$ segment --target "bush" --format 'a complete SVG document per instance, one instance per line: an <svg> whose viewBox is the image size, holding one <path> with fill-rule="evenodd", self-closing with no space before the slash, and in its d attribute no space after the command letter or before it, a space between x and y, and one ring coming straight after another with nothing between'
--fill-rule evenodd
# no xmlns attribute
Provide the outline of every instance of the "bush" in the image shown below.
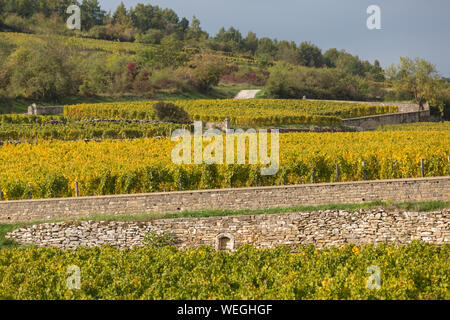
<svg viewBox="0 0 450 320"><path fill-rule="evenodd" d="M10 200L14 200L27 199L28 195L31 190L29 186L25 182L21 181L10 181L4 184L4 190L6 194L6 199Z"/></svg>
<svg viewBox="0 0 450 320"><path fill-rule="evenodd" d="M171 103L160 102L153 105L153 109L157 120L165 122L169 122L178 123L182 124L190 122L190 117L188 113L181 107L176 106Z"/></svg>
<svg viewBox="0 0 450 320"><path fill-rule="evenodd" d="M314 99L330 99L353 100L368 100L370 91L369 83L364 79L346 74L336 69L319 69L293 66L283 62L281 62L270 69L270 75L267 84L267 94L273 98L289 98L300 99L304 96Z"/></svg>
<svg viewBox="0 0 450 320"><path fill-rule="evenodd" d="M150 44L160 44L163 37L164 36L161 30L155 29L150 29L144 34L138 34L135 41L139 43Z"/></svg>
<svg viewBox="0 0 450 320"><path fill-rule="evenodd" d="M10 75L10 81L8 89L12 95L19 96L26 98L45 100L51 100L76 93L76 90L79 85L77 79L74 79L72 72L76 66L76 60L68 46L61 42L48 40L42 44L34 44L28 48L21 47L11 54L6 62L6 68Z"/></svg>
<svg viewBox="0 0 450 320"><path fill-rule="evenodd" d="M191 68L190 72L192 75L193 82L195 87L199 90L204 92L210 90L212 86L216 86L224 74L226 70L226 65L224 61L220 58L210 55L205 56L197 57L190 63Z"/></svg>

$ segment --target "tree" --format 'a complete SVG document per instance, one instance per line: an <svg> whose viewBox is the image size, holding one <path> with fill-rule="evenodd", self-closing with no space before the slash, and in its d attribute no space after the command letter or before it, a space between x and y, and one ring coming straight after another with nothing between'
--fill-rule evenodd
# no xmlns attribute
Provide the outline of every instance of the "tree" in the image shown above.
<svg viewBox="0 0 450 320"><path fill-rule="evenodd" d="M10 75L9 92L13 95L19 97L47 100L54 99L76 93L78 82L74 75L73 71L76 66L77 62L70 48L63 43L51 38L47 38L42 44L34 44L28 48L20 47L9 56L6 63L6 67Z"/></svg>
<svg viewBox="0 0 450 320"><path fill-rule="evenodd" d="M332 48L328 50L323 54L323 61L326 66L332 68L336 68L336 64L340 54L338 50L336 48Z"/></svg>
<svg viewBox="0 0 450 320"><path fill-rule="evenodd" d="M237 50L241 49L243 42L242 33L241 35L240 31L232 27L230 27L227 31L226 29L222 27L219 31L215 38L216 41L225 43L230 44L233 50Z"/></svg>
<svg viewBox="0 0 450 320"><path fill-rule="evenodd" d="M348 74L355 75L364 76L364 70L361 62L358 57L359 56L354 56L342 50L339 54L339 56L336 62L336 68L343 72Z"/></svg>
<svg viewBox="0 0 450 320"><path fill-rule="evenodd" d="M4 63L0 64L0 98L2 98L2 96L6 96L6 89L9 83L10 79L10 73L9 73L7 68L6 67ZM0 61L5 61L13 50L13 46L11 44L4 40L0 38Z"/></svg>
<svg viewBox="0 0 450 320"><path fill-rule="evenodd" d="M274 60L277 54L278 49L277 46L277 41L266 37L259 39L258 47L256 53L256 54L259 58L263 58L269 60Z"/></svg>
<svg viewBox="0 0 450 320"><path fill-rule="evenodd" d="M244 40L244 45L245 49L249 51L254 55L258 47L258 40L257 36L254 32L250 31L249 31L245 39Z"/></svg>
<svg viewBox="0 0 450 320"><path fill-rule="evenodd" d="M155 48L145 49L139 52L139 56L144 64L150 67L162 68L171 67L175 68L181 66L188 60L188 56L184 49L184 45L183 42L178 40L171 36L163 38L160 45Z"/></svg>
<svg viewBox="0 0 450 320"><path fill-rule="evenodd" d="M142 33L144 33L153 27L152 22L153 17L155 12L155 8L151 5L146 5L139 3L135 8L130 10L130 15L133 23L136 28ZM121 15L125 14L123 8L121 8ZM126 13L126 8L125 11Z"/></svg>
<svg viewBox="0 0 450 320"><path fill-rule="evenodd" d="M269 97L276 98L301 98L304 96L315 99L333 99L356 100L365 100L369 94L369 86L366 80L350 75L344 73L336 69L311 68L302 66L296 66L283 62L278 62L276 65L269 69L270 75L266 85L266 92Z"/></svg>
<svg viewBox="0 0 450 320"><path fill-rule="evenodd" d="M180 30L183 34L188 30L189 26L189 20L188 20L184 17L183 17L180 22L179 24L179 28Z"/></svg>
<svg viewBox="0 0 450 320"><path fill-rule="evenodd" d="M39 12L39 2L35 0L6 0L4 4L3 5L3 9L5 13L10 14L14 13L22 17L30 18L32 15Z"/></svg>
<svg viewBox="0 0 450 320"><path fill-rule="evenodd" d="M278 45L278 55L277 53L278 60L280 60L293 64L297 64L297 47L295 43L296 42L281 41Z"/></svg>
<svg viewBox="0 0 450 320"><path fill-rule="evenodd" d="M148 29L145 33L136 35L136 41L140 43L151 44L160 44L160 43L163 38L163 34L161 30L155 29Z"/></svg>
<svg viewBox="0 0 450 320"><path fill-rule="evenodd" d="M407 57L401 57L399 66L391 65L386 71L387 75L393 83L396 89L406 91L411 93L417 103L421 106L427 101L437 107L442 108L444 91L443 82L437 72L435 66L423 59L415 58L414 60Z"/></svg>
<svg viewBox="0 0 450 320"><path fill-rule="evenodd" d="M117 8L113 15L113 23L115 24L124 26L129 27L133 25L132 19L131 18L123 2L121 2L121 3Z"/></svg>
<svg viewBox="0 0 450 320"><path fill-rule="evenodd" d="M105 11L101 10L100 4L99 4L98 0L83 0L80 7L82 14L81 13L82 27L83 29L88 30L96 25L101 25L105 16Z"/></svg>
<svg viewBox="0 0 450 320"><path fill-rule="evenodd" d="M159 102L153 105L153 109L157 120L164 122L169 122L176 123L185 124L190 122L190 117L188 113L181 107L179 107L171 103Z"/></svg>
<svg viewBox="0 0 450 320"><path fill-rule="evenodd" d="M309 42L302 42L298 48L297 51L297 58L298 64L305 66L312 67L318 67L316 68L322 67L323 63L323 59L321 51L318 47Z"/></svg>

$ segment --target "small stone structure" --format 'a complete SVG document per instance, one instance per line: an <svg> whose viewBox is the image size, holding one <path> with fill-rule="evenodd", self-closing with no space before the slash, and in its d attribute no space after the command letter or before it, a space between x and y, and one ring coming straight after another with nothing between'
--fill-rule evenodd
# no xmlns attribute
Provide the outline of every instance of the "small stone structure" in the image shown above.
<svg viewBox="0 0 450 320"><path fill-rule="evenodd" d="M33 104L28 107L28 115L47 115L60 114L64 113L64 106L38 106L35 104Z"/></svg>
<svg viewBox="0 0 450 320"><path fill-rule="evenodd" d="M204 123L204 130L216 129L221 131L224 132L228 132L226 131L230 129L230 122L228 118L227 118L222 122L217 123L215 122L208 122Z"/></svg>
<svg viewBox="0 0 450 320"><path fill-rule="evenodd" d="M250 244L260 248L271 248L281 245L291 246L293 252L298 245L313 245L318 248L333 246L342 246L348 243L359 245L387 243L396 244L407 244L414 240L418 240L439 245L450 243L450 209L431 212L387 212L382 209L361 210L355 212L336 210L300 213L269 214L200 218L159 219L139 222L128 222L112 221L108 222L86 221L51 223L31 226L15 230L6 236L23 244L36 244L40 246L53 246L65 249L72 249L81 246L90 247L108 245L122 249L142 245L145 237L151 231L158 233L170 231L175 239L175 245L181 249L206 245L214 247L218 250L231 251L244 244Z"/></svg>

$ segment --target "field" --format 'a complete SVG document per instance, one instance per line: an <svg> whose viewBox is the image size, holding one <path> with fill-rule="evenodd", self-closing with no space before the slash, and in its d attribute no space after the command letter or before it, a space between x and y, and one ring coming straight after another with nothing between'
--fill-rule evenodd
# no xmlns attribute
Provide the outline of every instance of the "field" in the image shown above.
<svg viewBox="0 0 450 320"><path fill-rule="evenodd" d="M52 38L66 43L81 52L96 52L116 53L134 55L142 50L157 47L154 45L145 44L134 42L130 42L110 41L98 39L84 38L73 36L52 35ZM33 44L43 43L48 37L44 35L28 34L23 33L1 32L0 35L5 40L14 45L20 46L24 44ZM258 60L248 57L244 57L240 55L217 51L207 50L200 50L192 48L187 48L185 49L188 53L195 54L205 53L219 57L230 63L245 64L255 64Z"/></svg>
<svg viewBox="0 0 450 320"><path fill-rule="evenodd" d="M201 120L205 122L218 122L228 118L233 125L240 125L244 126L255 125L317 124L330 125L339 125L341 119L355 117L397 112L398 107L335 102L310 101L298 100L284 100L257 99L253 100L181 100L173 102L189 113L194 120ZM125 119L154 119L152 106L154 102L124 103L89 104L65 106L65 116L69 118L86 119L92 118Z"/></svg>
<svg viewBox="0 0 450 320"><path fill-rule="evenodd" d="M4 192L6 199L16 199L27 198L31 193L33 198L62 197L74 196L74 184L78 181L80 188L80 195L93 195L135 193L159 191L173 191L181 189L186 190L263 185L297 184L304 182L311 182L313 167L315 182L328 182L336 180L336 165L339 166L340 181L350 181L366 179L379 179L416 177L420 176L420 160L425 158L425 176L449 176L450 132L409 131L405 132L320 133L293 133L280 135L280 171L274 176L260 176L260 165L229 165L225 164L211 165L177 165L172 162L171 156L172 150L177 143L168 139L158 139L148 138L120 141L85 142L81 141L40 141L36 144L3 145L0 149L0 189Z"/></svg>
<svg viewBox="0 0 450 320"><path fill-rule="evenodd" d="M102 51L111 53L116 52L132 54L136 53L137 51L150 46L137 43L127 42L112 41L100 40L85 38L72 37L57 35L51 35L58 41L63 41L73 46L82 51ZM42 43L46 38L45 34L41 36L33 34L3 32L1 32L0 36L4 39L13 44L19 46L25 43L29 44L38 43Z"/></svg>
<svg viewBox="0 0 450 320"><path fill-rule="evenodd" d="M448 122L427 122L415 123L396 125L391 125L381 126L377 129L380 131L416 131L420 130L425 131L450 131L450 122L446 121Z"/></svg>
<svg viewBox="0 0 450 320"><path fill-rule="evenodd" d="M122 251L106 247L90 249L82 248L75 251L63 251L56 249L22 249L0 250L0 299L149 299L153 300L168 299L200 299L211 300L218 299L245 300L284 299L288 300L319 299L449 299L448 278L450 255L450 245L435 246L417 243L399 247L381 245L375 248L371 246L358 247L350 245L339 249L316 250L312 247L299 247L298 252L292 255L287 248L281 247L269 250L258 250L248 246L241 247L235 253L218 252L208 246L183 252L171 247L159 248L146 247ZM80 290L71 290L66 287L68 266L79 266L81 273ZM380 289L373 288L368 269L371 265L379 268Z"/></svg>

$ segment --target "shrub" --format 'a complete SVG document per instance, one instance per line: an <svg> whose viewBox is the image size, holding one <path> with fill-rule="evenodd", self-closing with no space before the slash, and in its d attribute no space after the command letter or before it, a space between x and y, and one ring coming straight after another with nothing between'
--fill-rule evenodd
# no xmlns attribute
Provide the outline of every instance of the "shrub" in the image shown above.
<svg viewBox="0 0 450 320"><path fill-rule="evenodd" d="M163 37L164 36L161 30L155 29L150 29L144 34L138 34L135 41L139 43L150 44L160 44Z"/></svg>
<svg viewBox="0 0 450 320"><path fill-rule="evenodd" d="M212 55L204 55L206 56L196 57L190 64L191 68L192 68L191 72L193 81L196 88L201 91L206 91L210 90L212 86L216 86L219 82L226 70L226 65L224 61L220 58L216 57Z"/></svg>
<svg viewBox="0 0 450 320"><path fill-rule="evenodd" d="M159 121L167 122L180 123L190 123L190 117L188 113L181 107L176 106L171 103L160 102L153 105L153 109L156 117Z"/></svg>
<svg viewBox="0 0 450 320"><path fill-rule="evenodd" d="M6 194L6 198L9 200L15 200L26 199L28 196L28 194L31 190L27 184L25 182L21 181L9 181L4 184L4 189Z"/></svg>
<svg viewBox="0 0 450 320"><path fill-rule="evenodd" d="M144 239L144 244L149 247L154 248L161 248L165 247L172 246L175 244L175 236L170 231L166 231L159 233L155 231L150 231Z"/></svg>
<svg viewBox="0 0 450 320"><path fill-rule="evenodd" d="M304 96L313 99L329 99L352 100L368 100L370 91L368 82L355 76L352 76L335 69L319 69L293 66L283 62L281 62L270 69L270 76L267 83L267 92L269 97L278 98L296 98L300 99Z"/></svg>

